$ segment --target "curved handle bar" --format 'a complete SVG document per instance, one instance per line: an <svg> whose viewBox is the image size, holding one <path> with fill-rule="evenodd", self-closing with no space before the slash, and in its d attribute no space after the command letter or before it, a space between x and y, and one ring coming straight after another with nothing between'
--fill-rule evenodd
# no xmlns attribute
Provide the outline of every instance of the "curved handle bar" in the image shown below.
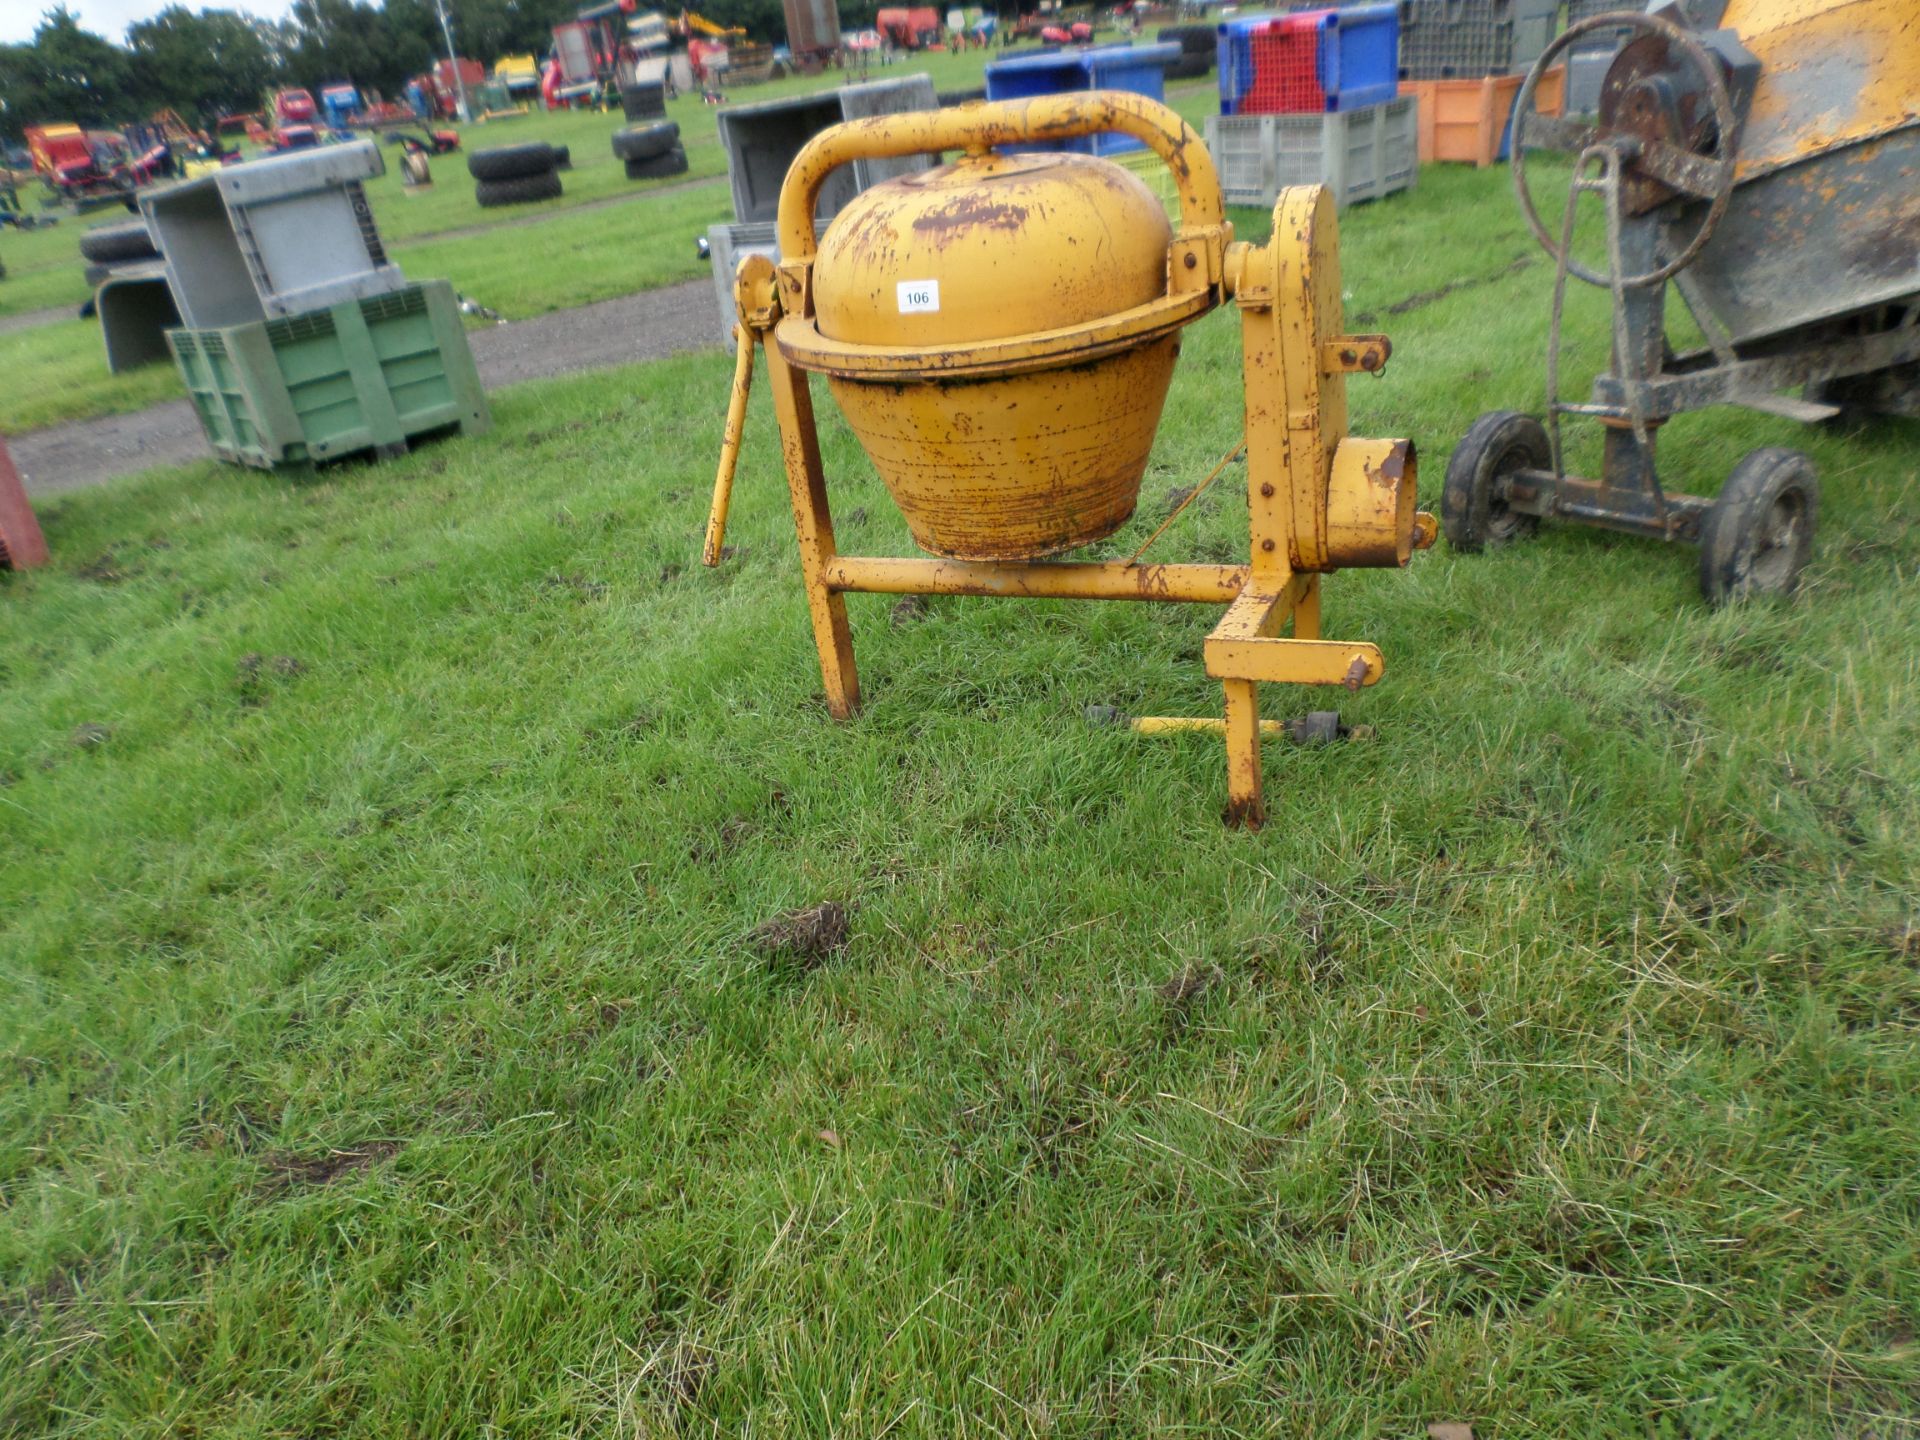
<svg viewBox="0 0 1920 1440"><path fill-rule="evenodd" d="M797 155L784 180L777 210L778 240L783 264L811 259L817 248L813 219L822 185L834 170L857 159L893 158L953 149L981 155L996 145L1047 142L1104 132L1118 132L1142 140L1166 163L1178 186L1183 232L1221 226L1225 216L1217 170L1200 136L1172 110L1154 100L1122 92L1096 91L869 118L835 125L811 139Z"/></svg>

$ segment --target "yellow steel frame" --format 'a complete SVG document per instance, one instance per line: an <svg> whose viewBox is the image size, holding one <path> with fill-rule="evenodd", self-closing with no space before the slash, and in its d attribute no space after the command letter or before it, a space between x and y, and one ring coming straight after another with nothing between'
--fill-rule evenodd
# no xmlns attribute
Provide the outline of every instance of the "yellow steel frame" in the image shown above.
<svg viewBox="0 0 1920 1440"><path fill-rule="evenodd" d="M1381 679L1385 663L1377 645L1321 638L1320 576L1343 564L1401 563L1438 533L1432 516L1410 512L1415 462L1408 442L1348 441L1344 376L1383 367L1390 349L1385 337L1343 334L1334 206L1324 186L1283 191L1269 244L1232 243L1212 162L1196 135L1172 112L1139 97L1097 93L856 122L826 131L796 157L781 197L782 264L747 257L736 275L738 358L705 550L709 566L720 557L756 342L766 353L809 610L830 713L845 721L861 700L844 595L850 592L1155 601L1227 605L1203 649L1207 673L1224 684L1224 721L1149 717L1136 725L1145 734L1222 728L1228 757L1227 823L1257 828L1265 819L1260 747L1259 682L1365 687ZM979 154L992 145L1118 129L1145 140L1166 162L1181 192L1181 227L1169 250L1168 302L1141 308L1139 334L1163 330L1169 308L1186 321L1231 298L1241 311L1251 560L1240 565L1113 562L975 562L936 558L844 556L836 543L813 411L810 370L881 372L894 380L983 368L963 352L937 358L872 350L848 363L812 327L813 215L818 188L834 167L860 157L958 149ZM1024 368L1020 340L992 342L993 360L1014 370ZM1060 331L1027 338L1028 354L1061 354ZM1088 343L1103 347L1113 339L1111 319L1089 328Z"/></svg>

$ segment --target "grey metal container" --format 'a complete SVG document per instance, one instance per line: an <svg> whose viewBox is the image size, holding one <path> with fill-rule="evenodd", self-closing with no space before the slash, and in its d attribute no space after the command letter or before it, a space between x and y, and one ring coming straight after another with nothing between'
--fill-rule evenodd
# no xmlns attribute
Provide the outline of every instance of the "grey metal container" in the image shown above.
<svg viewBox="0 0 1920 1440"><path fill-rule="evenodd" d="M836 0L783 0L789 48L795 56L822 55L838 50L841 43L841 30Z"/></svg>
<svg viewBox="0 0 1920 1440"><path fill-rule="evenodd" d="M1324 183L1341 206L1413 188L1418 176L1418 99L1406 97L1341 113L1226 116L1211 116L1206 119L1206 142L1219 170L1224 197L1230 205L1272 207L1281 189L1291 185Z"/></svg>
<svg viewBox="0 0 1920 1440"><path fill-rule="evenodd" d="M221 327L286 316L402 289L407 282L381 243L361 181L384 173L384 160L373 142L314 148L229 167L209 175L143 193L140 207L164 260L176 307L188 327Z"/></svg>
<svg viewBox="0 0 1920 1440"><path fill-rule="evenodd" d="M932 81L925 73L843 87L832 92L722 108L717 117L721 142L726 152L736 222L744 223L774 220L780 187L795 156L811 137L844 120L938 108ZM821 190L817 215L832 216L859 192L882 179L932 168L931 157L916 156L891 159L862 159L835 172Z"/></svg>

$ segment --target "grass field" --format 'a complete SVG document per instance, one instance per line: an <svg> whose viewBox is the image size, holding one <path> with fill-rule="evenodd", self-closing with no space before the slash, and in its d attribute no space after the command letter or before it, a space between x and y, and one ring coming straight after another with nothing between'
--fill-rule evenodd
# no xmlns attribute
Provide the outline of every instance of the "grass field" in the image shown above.
<svg viewBox="0 0 1920 1440"><path fill-rule="evenodd" d="M1220 745L1088 729L1082 707L1217 714L1198 651L1214 610L956 600L851 602L868 709L844 727L824 716L766 396L756 395L724 569L697 564L729 363L717 352L497 395L495 435L290 480L202 464L44 506L55 566L0 583L0 1431L60 1435L1410 1435L1452 1419L1485 1436L1911 1436L1920 1412L1920 520L1920 431L1894 421L1812 431L1730 410L1683 418L1662 435L1671 481L1710 491L1750 446L1803 445L1825 477L1818 557L1796 602L1711 613L1696 598L1692 552L1561 529L1515 550L1330 579L1327 633L1379 641L1389 674L1361 696L1264 691L1269 715L1334 704L1371 736L1318 750L1268 746L1269 828L1225 833ZM1351 385L1356 432L1415 436L1433 508L1448 447L1484 407L1537 408L1549 270L1523 235L1500 174L1428 170L1418 192L1343 216L1349 320L1395 337L1387 378ZM1137 519L1101 553L1124 553L1240 434L1237 330L1229 313L1191 329ZM847 547L905 554L905 528L823 398L824 443ZM1244 554L1245 511L1224 482L1160 543L1164 559ZM798 955L757 933L782 912L832 901L850 916L843 947ZM1573 331L1589 362L1605 347L1598 295L1579 294Z"/></svg>

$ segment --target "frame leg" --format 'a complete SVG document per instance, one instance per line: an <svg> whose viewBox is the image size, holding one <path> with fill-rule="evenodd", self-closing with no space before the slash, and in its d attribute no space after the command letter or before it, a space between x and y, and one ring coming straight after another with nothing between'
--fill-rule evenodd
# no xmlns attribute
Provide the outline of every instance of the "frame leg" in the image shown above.
<svg viewBox="0 0 1920 1440"><path fill-rule="evenodd" d="M1312 640L1321 638L1321 596L1320 589L1321 577L1316 574L1309 577L1301 589L1293 611L1293 638Z"/></svg>
<svg viewBox="0 0 1920 1440"><path fill-rule="evenodd" d="M789 486L809 612L821 664L825 697L830 712L838 721L850 718L860 706L859 686L844 596L828 587L824 575L836 551L807 373L787 365L775 344L768 343L765 349Z"/></svg>
<svg viewBox="0 0 1920 1440"><path fill-rule="evenodd" d="M1228 826L1258 830L1265 820L1262 783L1260 726L1257 690L1254 681L1228 679L1223 682L1225 697L1225 732L1228 768L1228 804L1223 817Z"/></svg>

